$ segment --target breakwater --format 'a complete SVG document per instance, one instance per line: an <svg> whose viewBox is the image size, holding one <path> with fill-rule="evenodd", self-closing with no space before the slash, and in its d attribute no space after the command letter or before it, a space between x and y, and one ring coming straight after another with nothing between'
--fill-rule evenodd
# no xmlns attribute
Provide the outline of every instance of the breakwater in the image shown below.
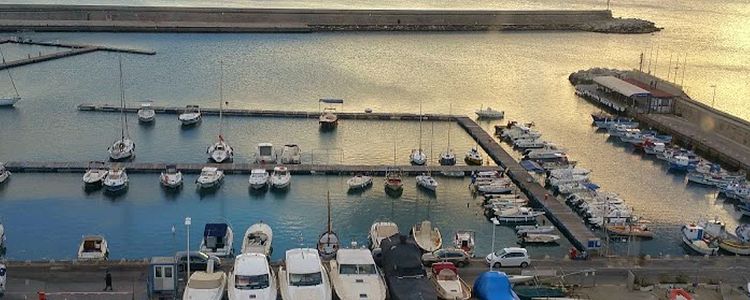
<svg viewBox="0 0 750 300"><path fill-rule="evenodd" d="M326 31L483 31L506 30L573 30L616 33L646 33L660 30L653 23L646 20L614 18L610 10L434 10L414 9L402 10L366 9L279 9L164 7L109 6L68 5L63 6L43 5L0 5L0 30L7 31L29 30L40 31L102 31L145 32L303 32Z"/></svg>

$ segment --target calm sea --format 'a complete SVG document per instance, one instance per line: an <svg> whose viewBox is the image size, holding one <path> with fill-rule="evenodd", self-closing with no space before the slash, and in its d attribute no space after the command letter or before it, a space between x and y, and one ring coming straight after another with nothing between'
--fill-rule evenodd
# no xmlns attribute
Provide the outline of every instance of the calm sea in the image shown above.
<svg viewBox="0 0 750 300"><path fill-rule="evenodd" d="M343 110L417 112L421 101L424 112L470 114L482 105L506 110L506 119L534 121L544 138L566 147L579 165L594 170L593 180L606 190L620 193L638 214L651 221L658 238L630 245L632 253L683 254L677 230L683 223L717 215L732 227L742 221L731 205L716 197L717 190L686 185L684 177L667 173L663 163L646 158L592 130L588 114L598 109L575 96L566 78L570 72L595 66L637 68L639 53L653 49L652 72L666 77L669 57L688 56L684 84L692 96L710 104L713 84L717 85L715 106L743 118L750 118L748 75L750 62L749 8L741 1L619 1L612 4L615 15L644 17L667 29L652 35L616 35L570 32L244 34L167 34L43 33L25 34L27 38L153 49L157 56L123 55L125 92L128 103L149 99L160 105L217 107L219 60L224 64L225 99L233 108L316 110L318 97L346 98ZM286 248L312 244L325 225L325 193L331 191L335 226L344 239L364 242L370 224L377 219L394 219L406 233L411 225L429 217L441 228L447 243L454 229L477 229L480 253L489 253L492 229L465 188L469 181L439 178L441 186L435 198L416 191L412 178L407 181L405 195L395 200L385 196L378 179L373 189L359 196L345 193L345 177L297 176L289 193L255 195L248 193L246 176L230 176L216 195L198 195L191 184L195 177L187 176L188 186L178 195L163 194L154 175L132 175L129 193L117 199L83 191L79 174L17 174L0 189L0 219L6 226L10 259L72 258L82 234L100 233L108 236L114 258L168 255L184 246L183 217L192 215L191 244L197 248L203 223L220 220L230 221L238 238L249 224L263 219L275 228L276 259ZM23 99L15 109L0 110L0 161L34 160L51 161L105 160L106 149L119 134L117 114L77 112L78 103L117 103L117 55L105 53L92 53L11 70ZM305 160L321 163L393 163L395 143L397 163L406 163L411 148L419 147L419 125L415 122L345 121L334 133L320 134L315 120L226 118L225 137L237 150L237 161L248 160L258 142L301 144ZM205 162L205 150L217 133L218 120L208 116L198 128L182 131L175 116L158 115L155 126L143 127L131 121L129 129L137 144L137 161ZM450 127L452 147L461 154L474 144L456 125L425 122L422 127L422 146L437 153L447 146L446 136ZM602 8L605 1L571 1L507 2L462 1L449 7L472 8ZM443 7L444 2L366 2L334 1L313 4L317 7ZM55 50L50 48L2 46L7 60ZM226 5L277 6L302 6L304 2L254 1ZM498 246L506 246L516 243L511 229L498 227ZM532 249L532 255L562 255L568 244L557 247ZM12 93L6 75L0 75L0 94ZM166 5L174 2L134 1L131 5ZM497 122L481 122L489 131ZM176 4L195 5L199 2L182 1Z"/></svg>

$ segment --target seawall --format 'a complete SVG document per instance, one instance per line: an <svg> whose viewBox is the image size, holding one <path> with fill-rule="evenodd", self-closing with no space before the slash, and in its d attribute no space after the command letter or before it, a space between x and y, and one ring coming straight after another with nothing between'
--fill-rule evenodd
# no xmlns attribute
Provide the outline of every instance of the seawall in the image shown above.
<svg viewBox="0 0 750 300"><path fill-rule="evenodd" d="M0 31L30 30L37 31L121 31L144 32L302 32L325 31L478 31L501 30L578 30L602 32L641 33L660 30L653 23L641 20L613 18L611 10L533 10L529 11L495 10L429 10L419 9L397 10L369 9L282 9L226 8L164 7L66 5L0 5Z"/></svg>

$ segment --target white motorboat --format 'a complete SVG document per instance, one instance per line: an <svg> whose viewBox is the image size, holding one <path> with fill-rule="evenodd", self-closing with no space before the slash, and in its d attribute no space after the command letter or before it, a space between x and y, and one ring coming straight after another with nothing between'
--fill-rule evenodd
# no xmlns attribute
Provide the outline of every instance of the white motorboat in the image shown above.
<svg viewBox="0 0 750 300"><path fill-rule="evenodd" d="M454 247L462 250L467 253L471 257L475 256L475 231L460 230L455 232L453 242Z"/></svg>
<svg viewBox="0 0 750 300"><path fill-rule="evenodd" d="M226 143L221 134L220 134L217 142L207 148L207 152L209 155L210 160L217 163L230 162L233 160L233 149L230 145Z"/></svg>
<svg viewBox="0 0 750 300"><path fill-rule="evenodd" d="M255 156L256 156L256 163L264 164L265 163L276 163L277 159L277 156L272 143L261 143L258 144Z"/></svg>
<svg viewBox="0 0 750 300"><path fill-rule="evenodd" d="M2 223L0 223L0 252L4 250L5 246L5 242L6 238L5 236L4 227Z"/></svg>
<svg viewBox="0 0 750 300"><path fill-rule="evenodd" d="M106 260L109 254L107 241L103 236L99 235L91 235L87 236L84 236L79 246L77 258L80 260Z"/></svg>
<svg viewBox="0 0 750 300"><path fill-rule="evenodd" d="M249 299L266 300L276 300L278 294L276 281L277 279L266 255L259 253L243 253L235 258L234 263L234 267L228 276L227 291L228 300L245 300Z"/></svg>
<svg viewBox="0 0 750 300"><path fill-rule="evenodd" d="M557 169L548 171L549 177L555 177L559 178L568 177L576 175L589 175L591 172L591 170L582 168L568 168L564 169Z"/></svg>
<svg viewBox="0 0 750 300"><path fill-rule="evenodd" d="M429 220L425 220L420 223L416 224L412 227L412 234L417 245L424 251L428 252L432 252L442 247L442 238L441 233L438 227L433 227L431 222Z"/></svg>
<svg viewBox="0 0 750 300"><path fill-rule="evenodd" d="M291 175L287 168L283 166L276 166L269 180L272 188L279 189L285 189L289 187L291 183Z"/></svg>
<svg viewBox="0 0 750 300"><path fill-rule="evenodd" d="M272 249L273 232L270 226L262 222L260 222L252 225L247 229L244 235L241 253L259 253L270 257Z"/></svg>
<svg viewBox="0 0 750 300"><path fill-rule="evenodd" d="M268 172L264 169L252 169L248 180L250 188L258 190L268 187L270 177Z"/></svg>
<svg viewBox="0 0 750 300"><path fill-rule="evenodd" d="M215 167L203 167L199 176L196 180L196 183L199 189L206 189L215 188L221 185L223 181L224 176L224 172Z"/></svg>
<svg viewBox="0 0 750 300"><path fill-rule="evenodd" d="M437 293L439 299L464 300L470 299L472 295L470 286L463 280L459 277L457 267L451 262L439 262L433 264L431 267L430 279Z"/></svg>
<svg viewBox="0 0 750 300"><path fill-rule="evenodd" d="M371 176L367 176L359 174L352 177L347 180L347 184L349 188L349 190L357 190L364 189L372 185L373 181L373 179Z"/></svg>
<svg viewBox="0 0 750 300"><path fill-rule="evenodd" d="M285 256L285 265L280 267L278 273L280 295L283 300L332 300L332 294L331 285L328 275L319 258L315 249L305 248L287 249Z"/></svg>
<svg viewBox="0 0 750 300"><path fill-rule="evenodd" d="M154 121L156 113L152 106L152 102L143 102L137 112L137 114L139 122L144 123L150 123Z"/></svg>
<svg viewBox="0 0 750 300"><path fill-rule="evenodd" d="M183 181L183 177L181 172L177 169L176 165L167 165L165 171L161 172L160 177L160 182L164 188L178 188L182 186Z"/></svg>
<svg viewBox="0 0 750 300"><path fill-rule="evenodd" d="M718 255L719 248L718 241L714 238L709 238L709 236L704 234L704 228L700 226L693 224L684 225L681 229L682 240L689 248L698 253L704 255Z"/></svg>
<svg viewBox="0 0 750 300"><path fill-rule="evenodd" d="M6 169L4 164L2 163L0 163L0 184L4 183L10 176L11 174L11 172Z"/></svg>
<svg viewBox="0 0 750 300"><path fill-rule="evenodd" d="M231 227L225 223L207 223L204 228L203 238L200 245L200 251L210 255L221 257L231 256L233 252L233 232Z"/></svg>
<svg viewBox="0 0 750 300"><path fill-rule="evenodd" d="M386 299L387 290L385 282L374 260L371 252L366 249L340 249L335 260L330 260L330 279L334 290L339 299L365 299L382 300Z"/></svg>
<svg viewBox="0 0 750 300"><path fill-rule="evenodd" d="M182 126L190 126L195 125L201 122L202 118L202 114L199 106L195 105L187 105L183 112L178 116L178 120L181 122Z"/></svg>
<svg viewBox="0 0 750 300"><path fill-rule="evenodd" d="M382 221L380 222L376 222L372 224L369 233L368 237L370 245L370 249L374 250L380 248L380 244L382 240L399 233L399 229L397 224L393 222Z"/></svg>
<svg viewBox="0 0 750 300"><path fill-rule="evenodd" d="M103 184L106 190L110 192L116 192L125 190L128 187L129 181L127 174L123 168L116 167L112 166L109 170L103 181Z"/></svg>
<svg viewBox="0 0 750 300"><path fill-rule="evenodd" d="M103 162L90 162L89 167L82 177L83 182L87 185L98 185L102 183L108 172L105 167Z"/></svg>
<svg viewBox="0 0 750 300"><path fill-rule="evenodd" d="M465 156L465 162L469 165L482 165L483 163L483 159L479 151L477 146L474 147L472 147L469 151L468 150Z"/></svg>
<svg viewBox="0 0 750 300"><path fill-rule="evenodd" d="M426 155L422 150L423 149L413 149L410 154L410 160L411 164L416 165L422 165L426 164L427 160L427 156Z"/></svg>
<svg viewBox="0 0 750 300"><path fill-rule="evenodd" d="M504 111L500 111L490 108L492 107L489 107L485 108L481 108L475 112L479 119L500 119L504 118Z"/></svg>
<svg viewBox="0 0 750 300"><path fill-rule="evenodd" d="M542 243L540 244L556 243L561 238L559 235L549 234L523 233L520 236L523 243Z"/></svg>
<svg viewBox="0 0 750 300"><path fill-rule="evenodd" d="M536 160L555 159L559 159L567 156L564 150L556 149L547 149L541 148L543 149L532 149L527 151L524 156L525 159Z"/></svg>
<svg viewBox="0 0 750 300"><path fill-rule="evenodd" d="M319 122L321 129L331 129L335 128L338 124L338 117L336 114L336 108L331 105L336 104L341 104L343 107L344 99L327 98L323 98L318 100L319 110L321 103L332 106L327 106L323 109L319 118Z"/></svg>
<svg viewBox="0 0 750 300"><path fill-rule="evenodd" d="M523 233L530 234L545 234L553 232L555 229L555 227L551 225L549 226L541 226L537 225L520 225L515 227L517 234L525 234Z"/></svg>
<svg viewBox="0 0 750 300"><path fill-rule="evenodd" d="M21 100L21 98L19 94L11 73L10 68L6 68L7 73L14 91L15 92L15 96L7 97L0 98L0 107L10 107L14 105L19 101ZM3 62L5 62L6 61L4 55L4 54L0 49L0 54Z"/></svg>
<svg viewBox="0 0 750 300"><path fill-rule="evenodd" d="M327 202L328 214L327 227L326 231L321 234L318 240L317 245L317 249L320 256L324 259L328 260L334 258L336 254L340 247L340 240L337 235L332 229L331 212L330 195L330 191L327 195Z"/></svg>
<svg viewBox="0 0 750 300"><path fill-rule="evenodd" d="M280 158L281 164L301 164L301 151L298 145L294 144L288 144L283 147Z"/></svg>
<svg viewBox="0 0 750 300"><path fill-rule="evenodd" d="M125 100L122 73L122 63L120 58L119 65L119 72L120 108L121 134L120 139L116 140L108 149L110 161L118 161L133 159L135 155L135 144L129 135L127 114L125 112Z"/></svg>
<svg viewBox="0 0 750 300"><path fill-rule="evenodd" d="M190 275L182 297L183 300L219 300L223 299L224 292L227 282L227 275L222 271L214 271L214 259L209 259L207 263L207 271L197 271Z"/></svg>
<svg viewBox="0 0 750 300"><path fill-rule="evenodd" d="M436 190L438 186L438 182L431 176L427 174L424 174L416 176L416 184L421 187L430 191L436 191Z"/></svg>
<svg viewBox="0 0 750 300"><path fill-rule="evenodd" d="M536 222L536 218L546 213L542 211L535 211L527 207L512 207L510 208L495 210L494 213L495 217L492 218L493 223L517 223Z"/></svg>

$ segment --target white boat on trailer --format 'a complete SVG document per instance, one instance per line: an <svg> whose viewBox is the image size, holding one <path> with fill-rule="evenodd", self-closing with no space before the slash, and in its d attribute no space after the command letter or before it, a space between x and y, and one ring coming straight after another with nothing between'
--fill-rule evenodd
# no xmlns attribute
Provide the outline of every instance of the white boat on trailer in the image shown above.
<svg viewBox="0 0 750 300"><path fill-rule="evenodd" d="M471 257L475 257L475 235L476 235L474 231L464 230L459 230L454 233L453 245L455 248L460 249L467 253Z"/></svg>

